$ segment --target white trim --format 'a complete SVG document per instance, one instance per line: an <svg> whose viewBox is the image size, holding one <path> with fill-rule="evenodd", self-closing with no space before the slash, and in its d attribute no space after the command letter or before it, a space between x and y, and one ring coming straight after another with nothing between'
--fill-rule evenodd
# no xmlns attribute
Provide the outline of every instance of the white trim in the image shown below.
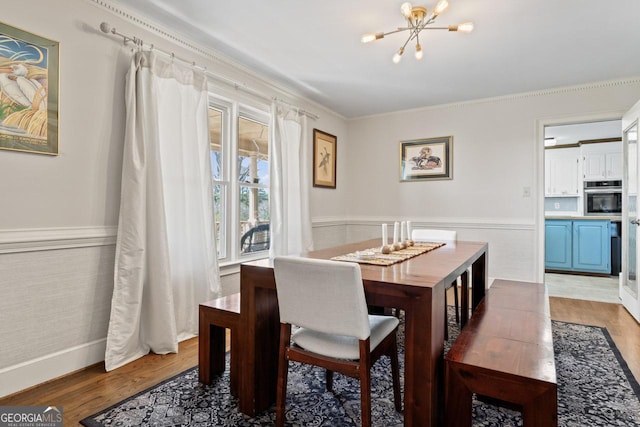
<svg viewBox="0 0 640 427"><path fill-rule="evenodd" d="M393 224L394 221L411 221L413 227L432 227L445 228L468 229L494 229L517 230L535 230L535 222L514 221L507 219L466 218L457 218L453 220L450 218L426 218L404 217L399 218L379 217L352 217L345 223L348 225L355 225L376 226L384 223Z"/></svg>
<svg viewBox="0 0 640 427"><path fill-rule="evenodd" d="M93 5L120 17L143 29L159 36L168 41L176 44L208 59L245 74L283 96L304 101L312 106L341 119L346 120L346 117L313 100L309 99L298 89L291 87L284 87L272 80L257 74L252 69L222 53L191 39L168 32L162 29L163 25L153 21L147 17L141 18L138 14L116 2L108 0L85 0ZM247 93L256 90L250 85L240 81L235 84L235 89L247 89ZM221 78L230 79L224 75L220 74ZM263 94L270 98L271 94Z"/></svg>
<svg viewBox="0 0 640 427"><path fill-rule="evenodd" d="M114 245L116 240L117 227L113 226L100 226L98 227L71 227L0 230L0 254L72 248Z"/></svg>
<svg viewBox="0 0 640 427"><path fill-rule="evenodd" d="M320 217L312 218L312 227L315 228L325 227L342 226L348 225L348 221L345 217L333 216L329 216L327 217Z"/></svg>
<svg viewBox="0 0 640 427"><path fill-rule="evenodd" d="M104 360L106 345L106 338L67 349L48 355L5 368L0 369L0 398L51 380L87 367L100 362Z"/></svg>
<svg viewBox="0 0 640 427"><path fill-rule="evenodd" d="M76 248L116 245L117 226L102 226L100 227L70 227L0 230L0 254ZM439 227L465 229L494 229L517 230L534 230L537 223L517 221L506 219L460 218L453 221L449 218L416 218L412 217L402 218L380 217L343 217L333 216L331 217L317 217L313 219L312 224L313 228L348 226L376 226L383 223L409 220L417 227ZM249 260L244 258L237 262L221 263L220 267L227 267Z"/></svg>
<svg viewBox="0 0 640 427"><path fill-rule="evenodd" d="M625 78L602 81L570 86L545 89L534 91L510 94L493 97L475 99L444 104L440 104L390 112L382 113L378 113L370 115L348 118L347 121L383 117L434 110L448 109L465 107L471 105L487 103L500 102L544 96L568 93L631 84L640 84L640 76L636 76ZM556 124L568 123L566 121L558 120ZM588 123L588 119L583 121Z"/></svg>

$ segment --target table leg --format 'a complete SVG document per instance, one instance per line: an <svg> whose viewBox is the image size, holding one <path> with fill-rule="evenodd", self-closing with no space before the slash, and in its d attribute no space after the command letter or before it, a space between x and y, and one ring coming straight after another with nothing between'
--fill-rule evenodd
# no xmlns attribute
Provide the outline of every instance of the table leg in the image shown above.
<svg viewBox="0 0 640 427"><path fill-rule="evenodd" d="M444 343L444 306L442 302L444 298L444 282L419 298L413 299L411 305L405 309L405 367L404 422L405 426L434 426L441 425L439 417L443 414L444 398L444 363L443 359ZM425 319L431 323L425 326Z"/></svg>
<svg viewBox="0 0 640 427"><path fill-rule="evenodd" d="M487 266L488 250L478 258L472 265L472 312L478 306L484 297L488 284L488 270Z"/></svg>
<svg viewBox="0 0 640 427"><path fill-rule="evenodd" d="M242 353L239 358L241 375L240 379L241 385L239 393L239 401L240 411L248 415L253 416L266 409L275 402L277 383L278 361L279 318L273 270L256 269L256 272L241 265L241 322L244 336L240 338L242 342Z"/></svg>
<svg viewBox="0 0 640 427"><path fill-rule="evenodd" d="M460 307L461 311L460 318L460 328L462 329L468 321L469 317L469 279L468 270L464 270L466 271L461 275L461 290L460 297L461 295Z"/></svg>

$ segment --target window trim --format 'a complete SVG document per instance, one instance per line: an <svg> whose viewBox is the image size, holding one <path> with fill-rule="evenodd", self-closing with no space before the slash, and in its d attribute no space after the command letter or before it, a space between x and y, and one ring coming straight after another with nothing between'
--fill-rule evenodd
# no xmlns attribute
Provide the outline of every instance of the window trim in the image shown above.
<svg viewBox="0 0 640 427"><path fill-rule="evenodd" d="M241 118L263 124L269 128L268 139L271 147L271 115L270 106L264 105L258 106L236 100L226 98L210 91L208 99L208 108L213 108L222 112L221 134L220 136L222 156L221 175L220 180L212 179L213 185L221 185L224 194L220 194L223 199L225 214L220 216L220 230L224 229L224 234L220 236L220 244L218 261L220 266L228 266L252 260L267 258L269 254L268 250L244 254L240 253L240 186L255 188L266 188L271 198L271 179L268 185L248 183L241 183L238 176L239 120ZM269 173L271 173L271 162L269 158Z"/></svg>

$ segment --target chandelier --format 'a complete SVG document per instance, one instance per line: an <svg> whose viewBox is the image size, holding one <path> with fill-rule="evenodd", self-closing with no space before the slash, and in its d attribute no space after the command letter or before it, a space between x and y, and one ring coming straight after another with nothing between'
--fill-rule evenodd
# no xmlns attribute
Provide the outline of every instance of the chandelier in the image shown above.
<svg viewBox="0 0 640 427"><path fill-rule="evenodd" d="M422 30L444 30L462 32L467 33L473 30L473 22L466 22L459 25L452 25L444 27L439 27L431 26L439 15L448 7L448 0L439 0L432 12L428 16L426 7L418 6L413 6L408 2L401 4L401 12L407 21L407 26L398 28L392 31L367 34L362 37L362 42L366 43L383 38L388 35L408 31L409 33L408 38L393 57L393 63L399 63L408 43L415 39L416 43L415 50L415 58L420 61L423 56L422 47L420 43L419 36Z"/></svg>

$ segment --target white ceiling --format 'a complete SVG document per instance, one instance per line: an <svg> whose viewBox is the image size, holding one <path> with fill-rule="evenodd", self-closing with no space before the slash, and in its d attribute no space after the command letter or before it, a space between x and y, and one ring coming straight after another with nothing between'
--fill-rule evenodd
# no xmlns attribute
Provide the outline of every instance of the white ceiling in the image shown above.
<svg viewBox="0 0 640 427"><path fill-rule="evenodd" d="M409 45L401 63L394 65L390 59L407 38L404 34L391 35L370 44L360 43L362 33L388 31L406 24L399 10L403 0L248 0L238 1L206 0L116 0L127 9L157 24L168 32L189 39L248 67L276 82L293 88L303 95L349 118L400 110L593 82L640 76L640 0L449 0L449 7L435 23L444 26L473 20L476 29L470 34L441 31L422 32L421 41L425 55L421 62L413 58L413 44ZM437 0L414 4L432 9Z"/></svg>

